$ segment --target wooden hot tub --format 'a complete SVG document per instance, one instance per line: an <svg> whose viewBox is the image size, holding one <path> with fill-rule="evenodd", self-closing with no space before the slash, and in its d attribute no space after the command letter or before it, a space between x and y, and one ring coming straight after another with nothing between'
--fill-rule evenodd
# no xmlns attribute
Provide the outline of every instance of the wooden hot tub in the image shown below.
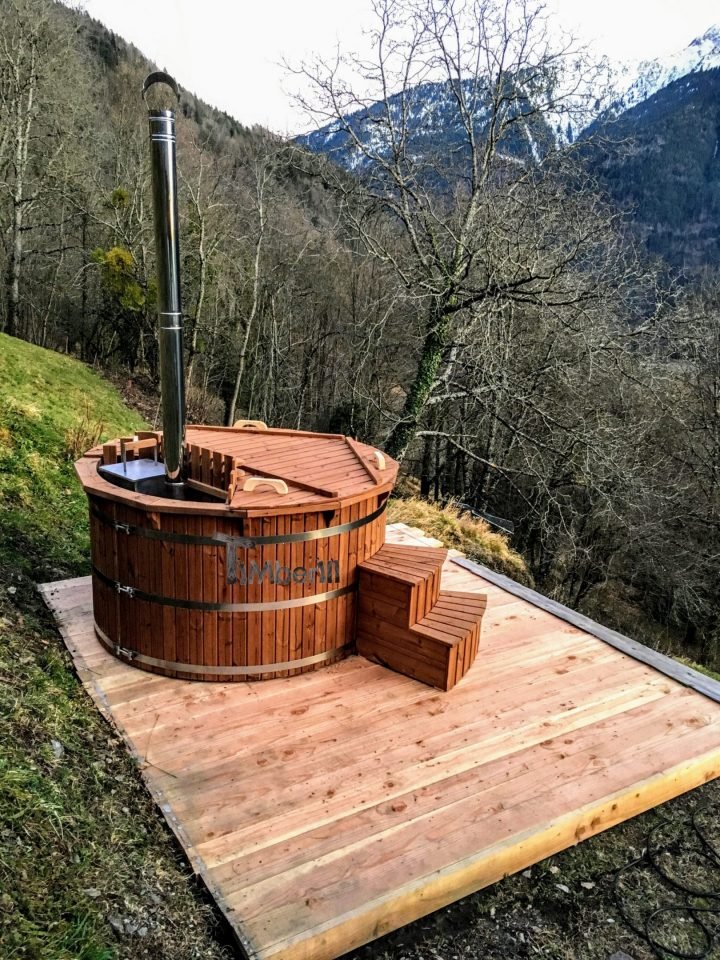
<svg viewBox="0 0 720 960"><path fill-rule="evenodd" d="M162 456L162 434L146 433L90 451L75 464L90 505L94 615L97 637L111 652L147 671L188 679L236 681L282 677L317 669L352 652L356 611L357 564L376 553L384 543L386 502L396 478L398 465L372 448L342 436L273 429L257 424L239 428L187 427L184 451L186 485L183 500L156 495L147 485L132 489L117 484L122 446L128 465L152 467L152 457ZM107 466L115 470L115 479L101 474Z"/></svg>

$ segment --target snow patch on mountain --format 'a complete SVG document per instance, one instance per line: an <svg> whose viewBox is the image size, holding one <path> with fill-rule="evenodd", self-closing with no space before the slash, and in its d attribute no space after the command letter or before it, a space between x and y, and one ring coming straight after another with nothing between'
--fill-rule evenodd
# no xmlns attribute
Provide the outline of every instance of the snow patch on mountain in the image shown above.
<svg viewBox="0 0 720 960"><path fill-rule="evenodd" d="M459 156L466 147L466 137L454 87L449 82L425 82L403 93L390 96L386 102L372 102L349 114L344 122L336 121L296 139L312 151L328 155L345 168L357 172L369 170L381 158L391 156L401 138L401 150L420 165L440 149ZM531 158L538 163L549 149L563 147L588 133L598 121L619 115L645 101L673 82L693 75L701 72L720 68L720 26L713 26L684 49L666 57L617 67L614 86L625 91L611 101L609 108L585 92L571 111L566 109L562 96L551 89L528 91L526 99L514 108L520 115L528 113L515 127L515 139L507 151L509 159ZM482 136L489 118L488 92L478 80L462 81L465 104L478 136Z"/></svg>
<svg viewBox="0 0 720 960"><path fill-rule="evenodd" d="M684 49L666 57L640 63L633 67L625 66L620 73L620 80L626 88L624 93L613 103L612 112L618 114L648 99L664 87L689 74L720 68L720 26L716 25L707 30L703 36L695 39Z"/></svg>

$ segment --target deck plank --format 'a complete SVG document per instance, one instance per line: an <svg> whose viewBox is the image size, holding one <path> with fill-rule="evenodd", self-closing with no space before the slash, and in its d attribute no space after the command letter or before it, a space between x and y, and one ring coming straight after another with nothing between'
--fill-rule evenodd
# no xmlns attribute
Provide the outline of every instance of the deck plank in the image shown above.
<svg viewBox="0 0 720 960"><path fill-rule="evenodd" d="M315 673L250 684L203 684L148 675L111 657L94 638L89 577L43 587L87 690L139 759L145 780L189 857L230 921L242 947L253 960L327 960L720 774L720 705L550 612L449 560L443 571L442 589L487 594L480 652L465 678L450 693L442 693L355 656ZM428 547L434 543L403 526L388 528L388 541Z"/></svg>

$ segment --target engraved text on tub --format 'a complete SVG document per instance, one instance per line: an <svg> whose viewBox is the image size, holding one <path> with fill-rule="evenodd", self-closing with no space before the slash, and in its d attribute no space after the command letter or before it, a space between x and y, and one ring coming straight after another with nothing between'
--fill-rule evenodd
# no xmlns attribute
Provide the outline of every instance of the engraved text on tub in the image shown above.
<svg viewBox="0 0 720 960"><path fill-rule="evenodd" d="M288 586L293 583L298 584L303 584L316 582L320 584L336 584L340 582L340 569L338 560L331 560L326 563L322 561L311 567L299 566L293 568L282 565L279 561L272 562L268 561L262 564L255 561L235 563L229 564L227 568L227 582L244 585L264 582L268 582L282 586Z"/></svg>

